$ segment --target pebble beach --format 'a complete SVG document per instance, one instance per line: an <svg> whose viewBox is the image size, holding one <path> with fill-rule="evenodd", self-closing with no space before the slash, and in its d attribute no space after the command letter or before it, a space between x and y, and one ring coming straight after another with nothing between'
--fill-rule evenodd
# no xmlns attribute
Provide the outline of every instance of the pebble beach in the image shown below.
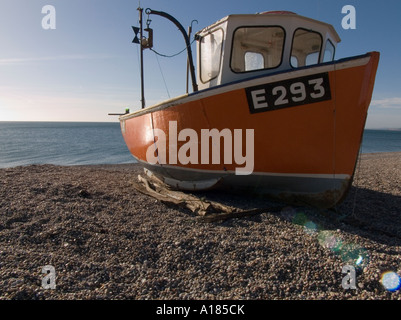
<svg viewBox="0 0 401 320"><path fill-rule="evenodd" d="M401 270L401 153L362 154L357 165L353 186L343 203L333 210L322 210L279 203L257 198L209 192L201 196L241 209L266 208L257 214L207 223L186 209L166 204L135 189L134 184L142 170L137 164L76 166L34 165L0 169L0 300L155 300L212 300L219 299L242 300L401 300L400 290L389 287ZM345 287L342 282L346 274L342 272L344 266L351 266L355 269L355 288ZM44 288L45 266L53 266L55 271L54 288ZM387 273L394 275L385 281Z"/></svg>

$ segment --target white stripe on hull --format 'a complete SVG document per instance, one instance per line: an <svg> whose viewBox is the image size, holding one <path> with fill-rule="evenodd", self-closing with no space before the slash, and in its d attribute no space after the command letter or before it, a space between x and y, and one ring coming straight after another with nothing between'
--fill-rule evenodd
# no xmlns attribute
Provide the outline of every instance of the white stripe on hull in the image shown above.
<svg viewBox="0 0 401 320"><path fill-rule="evenodd" d="M353 178L348 175L342 174L291 174L269 173L256 173L246 176L240 176L233 173L221 171L211 171L205 172L201 170L196 170L171 166L151 165L145 162L141 162L148 176L153 176L170 186L177 189L187 191L202 191L212 189L246 193L273 198L289 202L300 203L322 208L329 208L335 206L344 195L351 184Z"/></svg>

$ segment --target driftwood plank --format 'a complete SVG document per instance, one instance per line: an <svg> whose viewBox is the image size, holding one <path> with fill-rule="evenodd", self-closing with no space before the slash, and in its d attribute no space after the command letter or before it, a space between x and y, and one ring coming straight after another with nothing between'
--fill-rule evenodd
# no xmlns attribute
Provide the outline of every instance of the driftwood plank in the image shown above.
<svg viewBox="0 0 401 320"><path fill-rule="evenodd" d="M283 207L259 208L244 210L230 206L225 205L217 202L204 199L180 191L172 190L165 184L159 180L152 179L152 181L139 175L138 176L138 182L133 184L138 191L142 193L150 196L166 204L188 209L198 216L199 221L206 222L224 221L229 219L246 217L256 215L265 212L275 212L280 211Z"/></svg>

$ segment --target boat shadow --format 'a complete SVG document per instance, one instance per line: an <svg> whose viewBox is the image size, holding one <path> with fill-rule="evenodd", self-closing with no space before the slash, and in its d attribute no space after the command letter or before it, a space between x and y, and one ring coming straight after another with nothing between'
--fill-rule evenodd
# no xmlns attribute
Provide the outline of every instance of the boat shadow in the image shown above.
<svg viewBox="0 0 401 320"><path fill-rule="evenodd" d="M227 206L231 206L241 210L262 209L261 213L266 213L275 215L281 219L288 221L295 224L302 224L306 222L311 222L316 225L317 231L322 230L338 230L353 234L391 246L401 246L401 196L385 193L363 188L352 186L349 191L343 202L332 209L320 209L303 206L297 206L290 204L243 194L241 195L230 194L219 191L202 192L197 196L209 201L215 201ZM243 219L249 219L256 222L264 222L259 215L244 216ZM223 223L227 226L236 226L232 222L228 221Z"/></svg>
<svg viewBox="0 0 401 320"><path fill-rule="evenodd" d="M339 205L336 209L339 216L339 222L349 227L347 231L375 241L389 245L401 245L401 196L358 187L352 187L344 202Z"/></svg>

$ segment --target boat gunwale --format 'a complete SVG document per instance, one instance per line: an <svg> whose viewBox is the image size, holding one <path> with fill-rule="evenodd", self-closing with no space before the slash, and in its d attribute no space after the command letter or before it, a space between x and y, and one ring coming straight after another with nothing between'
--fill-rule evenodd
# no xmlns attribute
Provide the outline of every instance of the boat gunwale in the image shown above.
<svg viewBox="0 0 401 320"><path fill-rule="evenodd" d="M209 88L190 93L185 94L175 97L171 99L165 100L157 104L123 115L119 119L120 121L124 121L146 114L161 110L178 105L185 103L188 98L192 99L207 92L214 91L230 86L232 86L247 82L249 82L268 77L273 77L279 75L296 73L310 69L333 66L344 63L356 60L360 60L371 57L376 51L372 51L367 53L328 62L316 64L314 65L301 67L294 69L287 70L283 70L271 73L259 75L256 76L234 81Z"/></svg>

